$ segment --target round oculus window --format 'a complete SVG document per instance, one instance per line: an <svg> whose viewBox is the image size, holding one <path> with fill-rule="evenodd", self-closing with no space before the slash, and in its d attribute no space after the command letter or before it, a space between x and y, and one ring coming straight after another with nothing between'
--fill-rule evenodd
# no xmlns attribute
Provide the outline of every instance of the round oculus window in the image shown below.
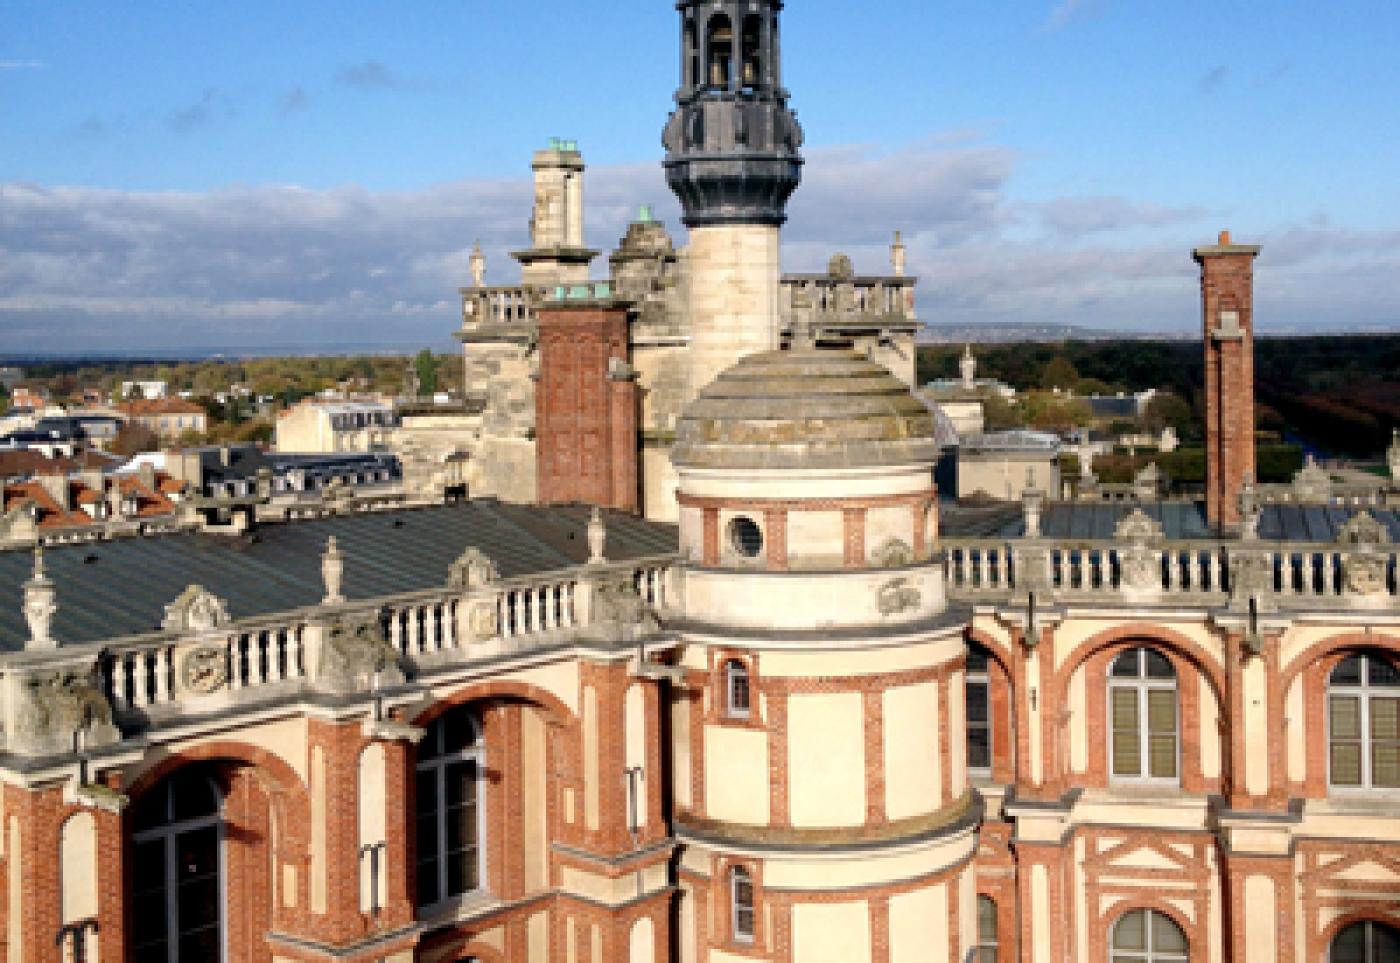
<svg viewBox="0 0 1400 963"><path fill-rule="evenodd" d="M740 555L747 558L753 558L759 555L763 547L763 535L761 529L751 518L740 516L733 519L728 526L729 540L734 550Z"/></svg>

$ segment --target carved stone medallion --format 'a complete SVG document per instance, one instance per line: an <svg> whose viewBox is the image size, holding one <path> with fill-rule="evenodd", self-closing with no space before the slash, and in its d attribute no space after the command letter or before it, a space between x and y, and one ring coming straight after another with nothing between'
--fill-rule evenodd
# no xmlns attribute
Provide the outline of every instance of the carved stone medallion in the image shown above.
<svg viewBox="0 0 1400 963"><path fill-rule="evenodd" d="M192 650L184 657L182 677L184 685L189 690L199 694L210 694L224 687L228 680L228 663L225 648L218 646L204 646Z"/></svg>

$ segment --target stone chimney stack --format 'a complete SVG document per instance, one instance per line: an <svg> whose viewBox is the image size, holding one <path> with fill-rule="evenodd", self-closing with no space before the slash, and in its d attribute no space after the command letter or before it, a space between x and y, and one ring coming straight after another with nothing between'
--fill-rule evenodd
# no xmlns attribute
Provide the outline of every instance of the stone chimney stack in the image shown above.
<svg viewBox="0 0 1400 963"><path fill-rule="evenodd" d="M1206 411L1206 517L1211 526L1233 528L1240 524L1239 496L1246 478L1255 476L1255 456L1253 362L1253 263L1260 247L1233 243L1229 231L1221 231L1217 245L1194 249L1193 257L1201 269Z"/></svg>

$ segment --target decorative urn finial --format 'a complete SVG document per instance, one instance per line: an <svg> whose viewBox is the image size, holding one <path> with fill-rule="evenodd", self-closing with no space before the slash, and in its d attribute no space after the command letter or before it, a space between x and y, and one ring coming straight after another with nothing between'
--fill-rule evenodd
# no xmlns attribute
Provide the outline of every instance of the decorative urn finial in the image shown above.
<svg viewBox="0 0 1400 963"><path fill-rule="evenodd" d="M327 547L322 557L322 573L325 592L323 604L330 605L340 604L346 601L342 593L344 566L344 559L339 549L336 536L329 536Z"/></svg>
<svg viewBox="0 0 1400 963"><path fill-rule="evenodd" d="M32 578L23 585L23 613L31 633L25 649L42 649L55 648L58 644L51 634L52 620L57 610L55 583L45 575L43 547L35 547Z"/></svg>
<svg viewBox="0 0 1400 963"><path fill-rule="evenodd" d="M588 564L600 564L606 561L604 553L606 538L606 526L600 508L596 506L592 509L586 533L590 554Z"/></svg>

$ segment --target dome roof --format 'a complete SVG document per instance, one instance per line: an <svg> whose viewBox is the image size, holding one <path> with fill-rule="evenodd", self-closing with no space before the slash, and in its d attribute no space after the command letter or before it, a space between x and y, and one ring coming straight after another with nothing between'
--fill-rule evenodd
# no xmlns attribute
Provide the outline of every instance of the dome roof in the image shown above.
<svg viewBox="0 0 1400 963"><path fill-rule="evenodd" d="M785 468L870 467L935 461L939 456L934 412L886 368L853 351L802 347L787 351L768 351L747 356L717 376L681 414L671 458L678 467L711 468Z"/></svg>

